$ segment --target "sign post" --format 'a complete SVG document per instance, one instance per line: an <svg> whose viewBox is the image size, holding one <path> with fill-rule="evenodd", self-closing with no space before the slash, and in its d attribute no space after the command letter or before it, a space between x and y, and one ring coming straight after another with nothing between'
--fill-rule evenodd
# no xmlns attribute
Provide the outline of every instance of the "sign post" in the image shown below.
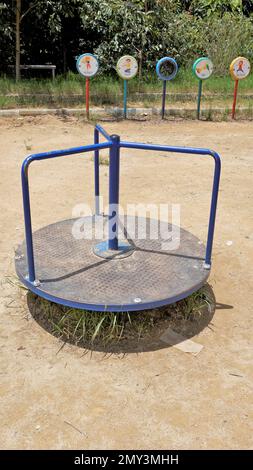
<svg viewBox="0 0 253 470"><path fill-rule="evenodd" d="M89 118L89 98L90 82L90 78L96 75L97 72L99 67L98 61L96 57L92 54L86 53L81 55L77 58L76 65L78 71L82 76L86 77L85 93L86 101L86 116L88 120Z"/></svg>
<svg viewBox="0 0 253 470"><path fill-rule="evenodd" d="M133 56L127 55L125 55L120 58L117 63L116 68L118 74L124 81L124 86L123 107L123 111L124 119L128 118L127 117L127 98L128 84L128 80L136 76L138 69L138 64L136 60Z"/></svg>
<svg viewBox="0 0 253 470"><path fill-rule="evenodd" d="M127 81L125 78L124 83L124 119L126 119L127 115Z"/></svg>
<svg viewBox="0 0 253 470"><path fill-rule="evenodd" d="M178 71L178 67L177 63L174 58L168 57L164 57L157 62L156 67L156 72L158 76L163 82L162 104L161 114L161 118L164 119L165 114L166 96L166 89L167 81L174 79Z"/></svg>
<svg viewBox="0 0 253 470"><path fill-rule="evenodd" d="M211 60L209 58L205 57L201 57L194 62L193 67L193 72L198 79L199 80L198 87L197 108L197 119L200 119L201 95L202 97L202 81L208 79L211 75L213 71L213 64Z"/></svg>
<svg viewBox="0 0 253 470"><path fill-rule="evenodd" d="M230 65L230 71L231 77L235 80L234 91L233 99L232 112L232 119L235 119L235 115L237 96L239 80L246 78L249 75L250 71L250 64L249 60L244 57L236 57L238 58L234 59Z"/></svg>

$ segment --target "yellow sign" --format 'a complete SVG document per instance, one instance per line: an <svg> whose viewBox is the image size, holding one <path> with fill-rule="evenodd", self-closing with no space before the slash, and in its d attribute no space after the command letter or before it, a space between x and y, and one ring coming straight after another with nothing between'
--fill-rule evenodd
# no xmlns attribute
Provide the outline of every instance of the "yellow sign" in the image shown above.
<svg viewBox="0 0 253 470"><path fill-rule="evenodd" d="M249 75L251 66L249 60L244 57L237 57L237 58L233 60L230 66L230 73L232 77L234 80L238 80L246 78Z"/></svg>
<svg viewBox="0 0 253 470"><path fill-rule="evenodd" d="M131 56L127 55L125 55L120 58L117 63L116 69L119 76L124 80L133 78L137 73L138 69L138 64L135 58Z"/></svg>

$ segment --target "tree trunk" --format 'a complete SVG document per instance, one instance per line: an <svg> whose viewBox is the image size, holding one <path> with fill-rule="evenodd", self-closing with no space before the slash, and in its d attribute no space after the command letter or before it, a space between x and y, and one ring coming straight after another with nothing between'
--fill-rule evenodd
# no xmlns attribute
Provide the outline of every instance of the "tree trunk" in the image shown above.
<svg viewBox="0 0 253 470"><path fill-rule="evenodd" d="M63 45L63 74L66 75L67 71L67 49L65 45Z"/></svg>
<svg viewBox="0 0 253 470"><path fill-rule="evenodd" d="M143 50L140 50L139 53L139 81L141 81L142 77L142 71L143 55Z"/></svg>
<svg viewBox="0 0 253 470"><path fill-rule="evenodd" d="M20 80L20 25L21 7L21 0L16 0L16 81Z"/></svg>

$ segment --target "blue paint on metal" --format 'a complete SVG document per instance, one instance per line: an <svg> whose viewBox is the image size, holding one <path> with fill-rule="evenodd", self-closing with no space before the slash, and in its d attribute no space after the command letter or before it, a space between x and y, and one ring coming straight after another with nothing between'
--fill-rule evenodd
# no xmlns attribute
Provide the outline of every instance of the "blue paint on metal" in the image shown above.
<svg viewBox="0 0 253 470"><path fill-rule="evenodd" d="M159 78L163 80L170 80L174 79L178 71L178 65L175 59L174 59L170 57L164 57L158 61L156 65L156 72ZM162 65L166 63L166 62L171 64L173 69L171 73L167 75L163 74L160 70Z"/></svg>
<svg viewBox="0 0 253 470"><path fill-rule="evenodd" d="M99 151L97 148L94 152L94 166L95 188L95 214L99 216L100 210L100 201L99 174ZM110 136L101 125L97 124L96 125L94 131L94 144L98 144L99 142L99 132L107 141L111 142L111 138Z"/></svg>
<svg viewBox="0 0 253 470"><path fill-rule="evenodd" d="M45 292L41 289L37 287L32 283L27 280L20 277L20 279L26 287L37 295L48 300L52 302L58 303L65 306L78 309L84 309L92 311L108 311L113 312L136 311L156 308L174 303L187 297L199 289L204 285L210 275L208 270L205 279L200 283L192 289L187 290L176 296L159 300L160 301L134 303L121 305L117 304L111 304L109 309L107 304L92 304L69 301L69 300L51 295Z"/></svg>
<svg viewBox="0 0 253 470"><path fill-rule="evenodd" d="M28 167L25 159L22 165L21 172L22 191L23 199L24 218L25 226L25 233L27 253L28 269L28 277L30 282L34 282L35 280L34 252L33 248L32 227L31 219L30 200L29 192L28 171Z"/></svg>
<svg viewBox="0 0 253 470"><path fill-rule="evenodd" d="M120 147L125 148L145 150L161 151L168 152L199 155L207 156L211 156L214 158L215 164L213 183L209 221L207 241L205 261L206 267L211 266L211 260L213 241L215 224L218 195L220 177L221 167L221 162L219 154L209 149L188 147L170 146L148 144L120 141Z"/></svg>
<svg viewBox="0 0 253 470"><path fill-rule="evenodd" d="M220 156L215 151L210 151L210 156L211 154L215 161L215 168L214 173L212 193L210 213L209 219L208 232L206 251L205 263L211 266L212 249L215 225L216 215L218 196L220 177L221 167L221 163Z"/></svg>
<svg viewBox="0 0 253 470"><path fill-rule="evenodd" d="M127 86L128 88L127 80L124 80L124 119L128 118L127 117Z"/></svg>
<svg viewBox="0 0 253 470"><path fill-rule="evenodd" d="M95 214L99 216L100 210L99 197L100 193L99 182L99 151L97 148L94 152L94 177L95 197ZM94 144L99 144L99 132L97 128L95 126L94 133Z"/></svg>
<svg viewBox="0 0 253 470"><path fill-rule="evenodd" d="M112 144L111 142L105 142L107 143L96 144L85 146L47 152L29 155L23 162L21 170L21 177L23 197L24 218L25 224L25 231L27 252L28 270L28 276L30 281L34 283L36 274L35 272L33 244L32 229L30 202L29 189L28 170L29 166L33 161L37 161L71 155L76 154L103 149L110 148Z"/></svg>
<svg viewBox="0 0 253 470"><path fill-rule="evenodd" d="M105 138L106 139L109 141L111 141L111 137L110 136L104 129L101 125L97 124L96 123L95 129L97 129Z"/></svg>
<svg viewBox="0 0 253 470"><path fill-rule="evenodd" d="M108 241L110 250L118 250L118 216L119 194L119 176L120 154L120 137L116 135L111 135L111 139L112 145L110 148L109 176L109 221L108 225L109 231Z"/></svg>
<svg viewBox="0 0 253 470"><path fill-rule="evenodd" d="M55 150L53 151L34 154L27 156L23 163L27 167L32 161L36 161L54 158L82 153L95 151L97 149L105 149L111 147L112 143L110 142L106 142L98 144L93 144L85 146L76 147L60 150Z"/></svg>
<svg viewBox="0 0 253 470"><path fill-rule="evenodd" d="M95 245L95 246L93 250L96 255L101 257L104 258L112 257L129 252L134 250L134 247L131 245L126 241L118 241L118 246L117 251L115 250L110 250L108 241L103 241Z"/></svg>

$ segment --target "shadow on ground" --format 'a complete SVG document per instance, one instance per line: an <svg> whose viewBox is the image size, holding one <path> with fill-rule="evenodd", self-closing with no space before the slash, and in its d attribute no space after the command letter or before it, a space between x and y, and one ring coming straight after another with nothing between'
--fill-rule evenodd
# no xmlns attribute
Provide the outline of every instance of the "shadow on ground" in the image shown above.
<svg viewBox="0 0 253 470"><path fill-rule="evenodd" d="M52 323L49 322L44 310L45 310L44 300L28 291L27 296L27 302L28 308L33 318L40 326L51 334L59 338L62 343L62 347L67 343L74 345L86 351L97 351L106 353L123 354L153 351L170 347L182 341L183 338L188 339L197 335L206 328L212 329L212 320L216 309L232 309L234 306L221 304L216 301L211 285L207 284L204 287L208 298L208 302L203 302L195 313L191 313L182 315L180 305L187 300L180 301L175 304L151 310L130 313L140 316L140 322L144 319L143 315L148 315L154 319L153 327L139 337L130 331L129 334L124 335L120 341L103 344L100 340L91 344L85 341L77 342L75 338L69 339L64 334L60 334ZM181 336L167 342L161 338L169 328Z"/></svg>

